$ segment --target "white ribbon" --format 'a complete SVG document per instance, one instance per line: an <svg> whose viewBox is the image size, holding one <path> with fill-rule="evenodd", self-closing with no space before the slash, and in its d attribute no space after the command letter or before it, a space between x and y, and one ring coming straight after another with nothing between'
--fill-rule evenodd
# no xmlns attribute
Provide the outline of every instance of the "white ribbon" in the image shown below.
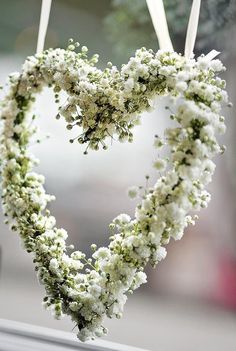
<svg viewBox="0 0 236 351"><path fill-rule="evenodd" d="M210 62L212 60L217 56L221 53L220 52L215 50L212 50L203 58Z"/></svg>
<svg viewBox="0 0 236 351"><path fill-rule="evenodd" d="M173 51L173 46L170 38L166 17L165 12L164 5L162 0L146 0L152 21L158 40L160 49L169 50L169 51Z"/></svg>
<svg viewBox="0 0 236 351"><path fill-rule="evenodd" d="M201 0L193 0L190 16L187 30L185 46L185 56L188 60L193 54L193 52L197 34L197 30L198 26L200 12Z"/></svg>
<svg viewBox="0 0 236 351"><path fill-rule="evenodd" d="M37 53L38 54L42 52L44 48L45 39L48 25L49 17L50 13L51 5L52 0L42 0L41 12L39 29L36 54Z"/></svg>

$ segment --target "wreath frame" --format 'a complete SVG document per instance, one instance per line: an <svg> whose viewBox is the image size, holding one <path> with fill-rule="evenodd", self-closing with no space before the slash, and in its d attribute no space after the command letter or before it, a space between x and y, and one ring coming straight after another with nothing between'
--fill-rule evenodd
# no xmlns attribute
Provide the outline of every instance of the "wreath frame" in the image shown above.
<svg viewBox="0 0 236 351"><path fill-rule="evenodd" d="M179 241L187 224L194 224L196 217L188 214L207 206L211 195L204 189L211 180L215 166L211 160L215 155L224 152L224 147L219 144L214 134L225 132L224 118L221 114L221 107L228 104L228 97L225 88L225 81L218 77L218 73L225 69L220 60L201 55L198 59L186 58L175 52L160 50L156 53L144 48L137 50L136 54L119 70L110 63L104 71L97 68L98 54L89 59L87 55L88 49L84 46L78 54L75 49L79 45L71 40L67 49L51 49L27 58L20 72L9 75L8 91L1 103L1 118L3 125L1 132L1 179L3 210L11 229L17 232L23 241L25 249L32 254L39 281L45 286L46 294L44 301L45 307L50 308L56 318L60 318L64 314L70 315L78 328L78 338L83 341L106 334L107 330L103 325L104 316L120 318L128 295L147 281L144 269L148 262L154 266L167 255L165 247L171 238ZM44 177L34 172L32 168L39 163L28 149L30 140L37 132L31 121L35 118L30 114L36 95L46 86L52 87L55 94L55 101L59 103L59 94L63 89L68 95L66 103L59 107L57 118L64 117L69 131L77 126L82 128L82 133L70 142L77 140L80 144L87 144L85 154L90 150L107 149L106 139L117 135L119 140L133 142L132 128L139 123L141 112L153 109L153 102L157 96L169 95L175 110L170 116L178 125L166 130L164 139L156 136L154 146L158 148L168 145L171 151L169 160L158 157L154 165L158 170L163 172L168 168L152 187L147 187L144 194L140 194L140 202L136 208L134 219L125 214L118 215L109 226L112 232L111 241L108 247L98 249L94 243L91 247L94 252L91 258L86 258L85 254L78 250L68 254L72 247L66 246L67 232L63 229L56 228L56 221L47 208L47 203L54 200L54 196L46 194L44 187ZM139 190L132 187L129 191L130 198L136 197Z"/></svg>

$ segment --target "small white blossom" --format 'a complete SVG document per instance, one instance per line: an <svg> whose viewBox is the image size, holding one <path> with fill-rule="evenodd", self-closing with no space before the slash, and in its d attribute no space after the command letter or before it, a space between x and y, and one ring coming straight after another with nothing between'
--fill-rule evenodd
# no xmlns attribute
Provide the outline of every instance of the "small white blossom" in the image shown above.
<svg viewBox="0 0 236 351"><path fill-rule="evenodd" d="M131 219L129 215L125 214L120 214L120 215L116 217L113 221L115 222L113 223L119 224L117 225L125 224L129 223Z"/></svg>
<svg viewBox="0 0 236 351"><path fill-rule="evenodd" d="M134 187L130 187L128 190L128 196L132 199L133 199L137 198L138 194L138 187L132 186Z"/></svg>
<svg viewBox="0 0 236 351"><path fill-rule="evenodd" d="M161 158L158 158L158 160L157 158L153 164L154 168L159 171L163 171L166 167L167 163L165 162L167 161Z"/></svg>

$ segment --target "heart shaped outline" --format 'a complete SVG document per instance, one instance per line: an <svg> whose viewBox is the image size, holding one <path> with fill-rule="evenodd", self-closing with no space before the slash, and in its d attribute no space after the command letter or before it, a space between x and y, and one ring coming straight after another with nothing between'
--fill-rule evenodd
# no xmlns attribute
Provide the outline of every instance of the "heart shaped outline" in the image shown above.
<svg viewBox="0 0 236 351"><path fill-rule="evenodd" d="M224 90L225 82L217 77L217 73L225 69L219 60L211 61L203 56L197 59L187 59L176 53L160 50L155 54L152 50L140 49L120 71L110 64L103 72L95 67L98 57L87 58L87 48L83 46L80 53L75 52L75 45L71 42L67 49L51 49L35 56L28 57L22 68L22 72L9 75L9 90L1 104L1 117L4 123L1 139L3 209L11 228L19 233L27 251L33 253L35 266L39 279L45 287L47 293L43 303L53 311L56 318L60 318L63 313L70 315L78 328L78 338L83 341L106 334L106 330L102 325L104 316L120 318L127 298L127 292L131 293L147 280L143 269L149 261L154 267L166 254L164 246L171 238L180 239L186 226L195 221L187 213L207 206L210 196L205 190L205 185L209 183L214 170L214 164L210 159L222 150L215 137L215 132L225 132L224 120L220 113L221 106L227 103L228 99ZM68 130L77 125L83 128L83 132L77 139L82 144L87 143L87 149L98 149L100 144L106 149L105 138L118 134L120 141L127 139L132 142L132 128L139 119L139 114L152 107L152 101L156 96L170 95L175 102L176 111L171 117L180 125L166 131L166 141L171 150L170 168L165 175L159 178L153 187L148 188L136 210L134 220L123 214L114 219L110 227L114 234L108 247L97 249L93 245L94 253L91 259L87 259L82 252L76 251L67 256L66 231L55 227L55 219L45 207L54 197L46 194L43 185L45 178L31 171L37 161L27 150L29 142L36 129L32 125L29 111L37 93L46 85L54 88L56 101L60 90L65 90L68 95L67 104L59 109L59 114L65 118ZM163 143L158 139L155 143L159 148ZM157 167L164 166L160 159ZM85 266L89 267L84 274Z"/></svg>

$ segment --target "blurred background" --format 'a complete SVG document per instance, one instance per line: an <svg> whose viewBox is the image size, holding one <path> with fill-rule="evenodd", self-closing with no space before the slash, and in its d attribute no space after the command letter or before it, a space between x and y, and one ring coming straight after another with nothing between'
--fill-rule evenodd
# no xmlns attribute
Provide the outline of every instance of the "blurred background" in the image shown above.
<svg viewBox="0 0 236 351"><path fill-rule="evenodd" d="M216 160L217 166L213 182L210 187L212 199L208 209L202 211L196 226L188 229L180 242L171 242L168 246L168 257L154 270L148 267L148 284L131 296L126 305L123 319L107 321L110 332L107 339L154 351L233 350L236 346L236 179L236 122L233 109L225 111L228 129L222 141L228 147L225 155ZM135 205L127 196L127 187L134 185L144 185L146 173L150 175L150 183L154 182L157 175L151 168L156 155L152 147L154 134L161 133L168 124L168 115L164 109L165 99L158 101L156 112L143 115L141 126L136 127L133 144L114 143L107 151L91 152L85 157L83 146L68 143L70 135L62 121L55 121L56 109L51 91L47 90L38 97L36 106L42 135L51 133L52 137L41 145L33 145L32 149L41 161L39 171L46 176L47 191L58 198L51 208L57 220L57 225L66 228L69 233L69 241L81 250L89 253L90 244L94 242L100 245L108 245L108 224L119 212L133 214ZM91 55L97 52L100 56L99 67L103 68L109 60L120 67L140 47L145 46L158 50L158 45L146 5L145 0L53 0L45 47L66 47L70 37L89 47ZM41 306L43 291L36 279L31 258L22 248L19 238L6 227L1 219L0 226L1 265L0 270L0 317L70 331L74 328L70 320L56 321ZM36 46L41 0L0 0L0 81L2 85L10 72L19 70L26 56L34 54ZM221 52L221 57L228 70L224 75L231 101L236 104L236 0L203 0L196 50L196 55L215 49ZM164 0L172 39L176 51L183 52L186 29L192 0Z"/></svg>

